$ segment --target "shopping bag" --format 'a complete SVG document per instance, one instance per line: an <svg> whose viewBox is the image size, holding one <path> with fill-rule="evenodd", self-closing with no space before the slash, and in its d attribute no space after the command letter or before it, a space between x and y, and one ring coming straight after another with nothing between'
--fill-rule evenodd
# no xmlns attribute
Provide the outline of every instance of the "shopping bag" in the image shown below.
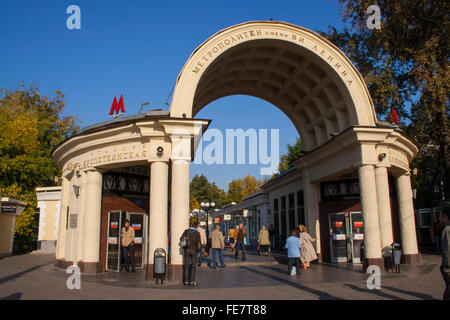
<svg viewBox="0 0 450 320"><path fill-rule="evenodd" d="M293 276L297 275L296 274L296 268L294 265L291 269L290 275Z"/></svg>

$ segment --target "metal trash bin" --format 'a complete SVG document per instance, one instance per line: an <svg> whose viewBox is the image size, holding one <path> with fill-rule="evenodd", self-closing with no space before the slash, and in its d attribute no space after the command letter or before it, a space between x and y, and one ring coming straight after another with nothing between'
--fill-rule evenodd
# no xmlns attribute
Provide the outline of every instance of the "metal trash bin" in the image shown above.
<svg viewBox="0 0 450 320"><path fill-rule="evenodd" d="M399 273L400 271L401 257L401 253L402 253L400 244L395 242L391 244L392 248L392 263L394 267L395 271L395 272Z"/></svg>
<svg viewBox="0 0 450 320"><path fill-rule="evenodd" d="M154 251L153 272L153 276L155 280L155 283L158 283L158 279L160 280L162 285L165 279L166 273L166 251L162 248L158 248Z"/></svg>

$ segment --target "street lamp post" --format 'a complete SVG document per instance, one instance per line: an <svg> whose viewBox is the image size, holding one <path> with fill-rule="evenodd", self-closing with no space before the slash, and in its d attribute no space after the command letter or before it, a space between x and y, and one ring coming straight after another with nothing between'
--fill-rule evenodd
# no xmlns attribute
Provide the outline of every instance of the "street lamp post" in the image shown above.
<svg viewBox="0 0 450 320"><path fill-rule="evenodd" d="M201 204L200 204L202 208L205 208L207 217L206 222L207 229L206 230L206 234L208 240L209 238L209 207L213 208L214 206L215 208L215 204L214 202L208 203L210 202L201 202Z"/></svg>

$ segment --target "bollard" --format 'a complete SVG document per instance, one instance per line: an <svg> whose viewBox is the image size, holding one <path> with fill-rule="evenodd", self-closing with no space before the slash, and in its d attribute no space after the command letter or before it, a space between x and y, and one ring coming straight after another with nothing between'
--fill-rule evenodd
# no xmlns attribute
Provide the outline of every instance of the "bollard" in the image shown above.
<svg viewBox="0 0 450 320"><path fill-rule="evenodd" d="M165 279L166 273L166 251L162 248L156 248L154 252L153 274L155 281L156 284L158 284L158 278L160 281L162 285Z"/></svg>

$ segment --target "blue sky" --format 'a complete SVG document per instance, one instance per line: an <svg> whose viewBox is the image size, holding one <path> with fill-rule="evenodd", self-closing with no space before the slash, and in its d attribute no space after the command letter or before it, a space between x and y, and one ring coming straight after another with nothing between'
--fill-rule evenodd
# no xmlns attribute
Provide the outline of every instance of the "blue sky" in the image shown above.
<svg viewBox="0 0 450 320"><path fill-rule="evenodd" d="M280 20L318 31L326 31L329 26L343 27L336 0L259 1L247 0L233 1L170 1L42 0L38 1L2 0L0 4L0 88L15 88L17 81L38 82L43 95L51 95L56 88L66 94L66 113L78 116L82 127L109 119L109 110L114 96L124 95L127 115L138 113L141 102L151 102L146 109L158 108L168 109L165 103L184 64L193 50L209 37L221 29L250 20ZM244 96L233 96L220 99L206 106L196 117L212 119L211 128L216 128L224 132L226 128L280 129L280 154L286 152L286 144L295 142L298 133L285 115L273 105L256 98ZM202 173L221 187L227 190L230 180L251 174L261 179L259 165L191 165L191 176ZM81 8L81 30L70 30L66 27L67 7L73 3Z"/></svg>

